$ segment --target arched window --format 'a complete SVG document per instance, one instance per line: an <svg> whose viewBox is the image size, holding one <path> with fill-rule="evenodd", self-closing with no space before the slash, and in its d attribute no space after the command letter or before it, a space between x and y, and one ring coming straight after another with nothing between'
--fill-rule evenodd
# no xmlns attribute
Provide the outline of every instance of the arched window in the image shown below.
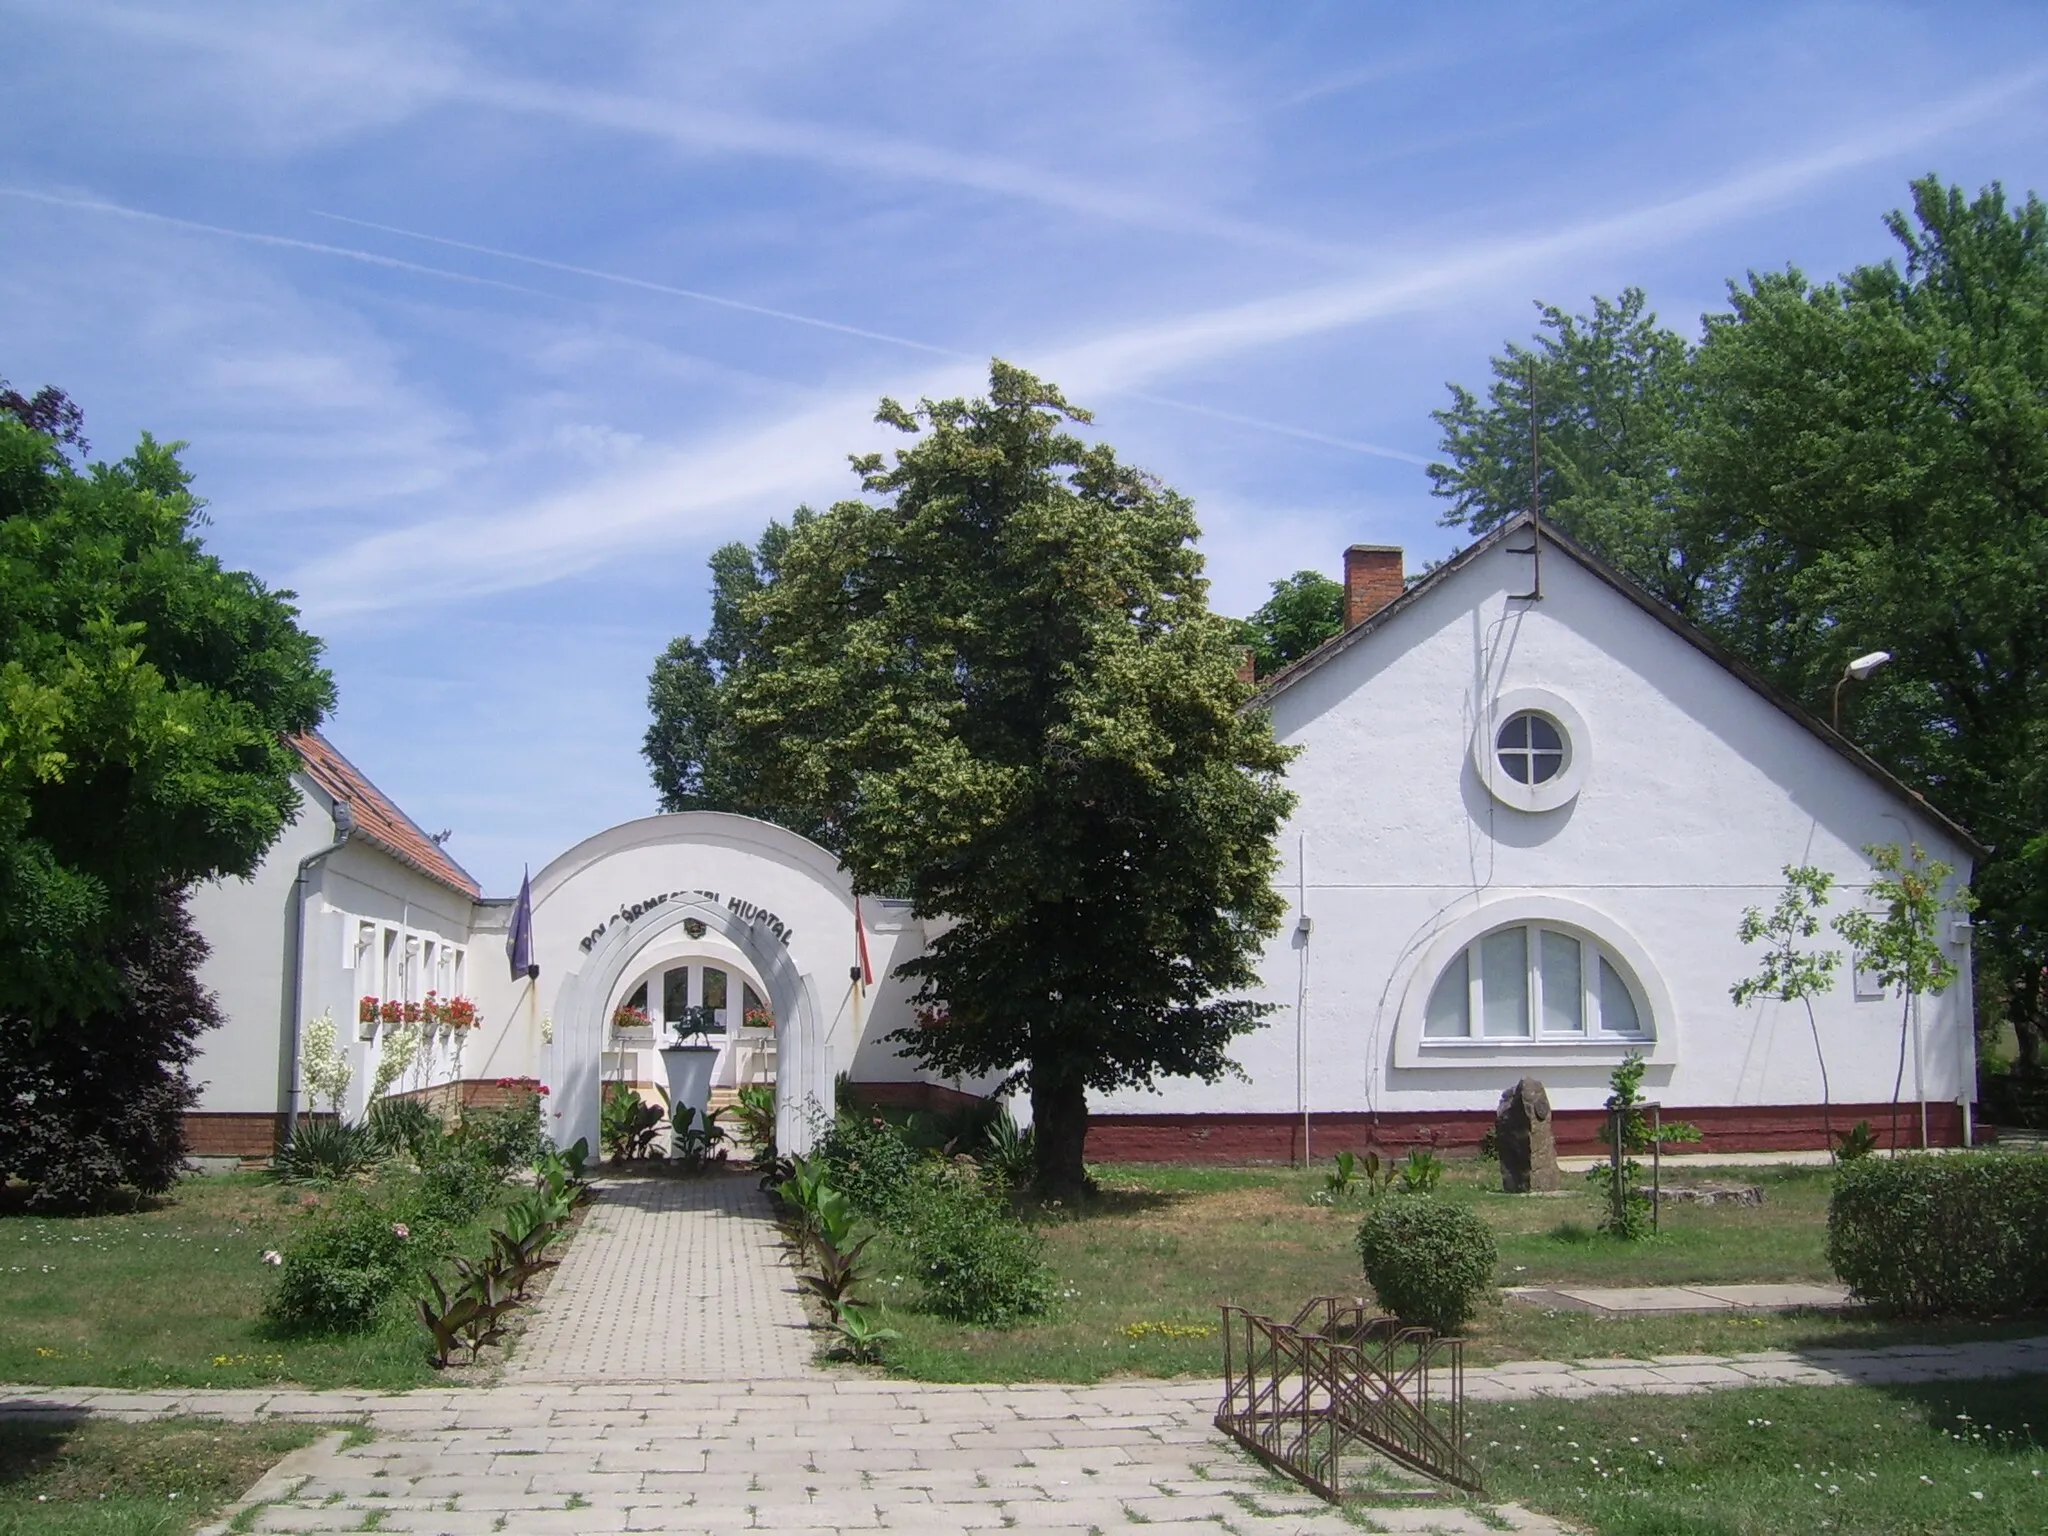
<svg viewBox="0 0 2048 1536"><path fill-rule="evenodd" d="M1457 951L1435 980L1425 1010L1423 1034L1426 1039L1650 1039L1655 1030L1639 988L1618 956L1590 935L1547 922L1512 923L1481 934Z"/></svg>

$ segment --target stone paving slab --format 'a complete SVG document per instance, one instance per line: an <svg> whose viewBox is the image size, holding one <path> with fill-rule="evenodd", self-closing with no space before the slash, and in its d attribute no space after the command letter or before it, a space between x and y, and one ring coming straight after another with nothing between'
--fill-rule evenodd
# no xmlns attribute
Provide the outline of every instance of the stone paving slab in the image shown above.
<svg viewBox="0 0 2048 1536"><path fill-rule="evenodd" d="M1847 1287L1804 1283L1638 1287L1513 1287L1505 1292L1511 1300L1561 1310L1578 1310L1610 1315L1693 1313L1735 1310L1782 1311L1809 1308L1841 1308L1853 1305Z"/></svg>
<svg viewBox="0 0 2048 1536"><path fill-rule="evenodd" d="M711 1381L803 1377L811 1372L814 1341L765 1199L751 1174L735 1173L690 1179L605 1180L507 1367L507 1384Z"/></svg>

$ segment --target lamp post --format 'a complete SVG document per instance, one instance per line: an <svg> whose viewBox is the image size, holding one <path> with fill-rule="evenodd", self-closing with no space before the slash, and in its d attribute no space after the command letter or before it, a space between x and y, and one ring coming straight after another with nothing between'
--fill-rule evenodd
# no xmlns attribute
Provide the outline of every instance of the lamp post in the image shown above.
<svg viewBox="0 0 2048 1536"><path fill-rule="evenodd" d="M1839 735L1841 729L1841 694L1843 686L1850 680L1862 681L1893 659L1889 651L1877 650L1858 657L1849 662L1834 687L1832 701L1833 705L1832 726Z"/></svg>

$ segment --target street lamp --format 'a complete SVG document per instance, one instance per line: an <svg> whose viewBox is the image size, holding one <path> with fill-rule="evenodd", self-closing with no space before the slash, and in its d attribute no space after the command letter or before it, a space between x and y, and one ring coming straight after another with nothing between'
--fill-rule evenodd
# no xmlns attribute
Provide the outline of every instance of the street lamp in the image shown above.
<svg viewBox="0 0 2048 1536"><path fill-rule="evenodd" d="M1839 735L1841 729L1841 689L1850 680L1862 681L1893 659L1889 651L1877 650L1858 657L1849 662L1833 689L1833 727Z"/></svg>

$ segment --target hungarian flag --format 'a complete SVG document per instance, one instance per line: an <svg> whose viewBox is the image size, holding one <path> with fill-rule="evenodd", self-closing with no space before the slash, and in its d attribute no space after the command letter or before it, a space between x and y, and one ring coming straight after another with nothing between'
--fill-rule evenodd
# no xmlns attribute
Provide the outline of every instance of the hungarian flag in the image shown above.
<svg viewBox="0 0 2048 1536"><path fill-rule="evenodd" d="M530 874L523 872L521 888L515 906L508 934L507 949L512 978L537 978L540 969L533 959L532 918Z"/></svg>
<svg viewBox="0 0 2048 1536"><path fill-rule="evenodd" d="M854 911L857 958L858 963L854 975L854 980L863 991L873 983L873 974L861 914L860 898L856 894Z"/></svg>

